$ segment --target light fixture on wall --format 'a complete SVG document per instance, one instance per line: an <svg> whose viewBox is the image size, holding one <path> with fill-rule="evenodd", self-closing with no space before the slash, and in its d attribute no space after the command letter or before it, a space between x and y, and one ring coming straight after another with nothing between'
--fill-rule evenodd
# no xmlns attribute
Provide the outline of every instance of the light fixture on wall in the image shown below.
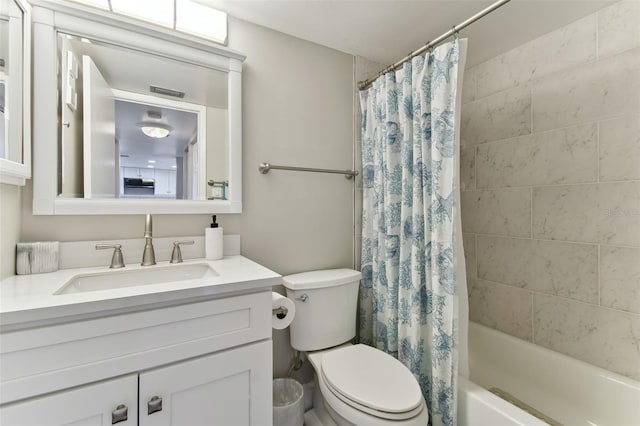
<svg viewBox="0 0 640 426"><path fill-rule="evenodd" d="M153 138L164 138L170 135L172 129L171 126L161 123L148 122L144 122L139 124L142 132L146 135Z"/></svg>
<svg viewBox="0 0 640 426"><path fill-rule="evenodd" d="M227 35L228 31L227 14L207 5L205 0L138 0L134 1L128 0L71 0L73 1L130 17L160 25L181 32L201 37L225 45L227 44Z"/></svg>

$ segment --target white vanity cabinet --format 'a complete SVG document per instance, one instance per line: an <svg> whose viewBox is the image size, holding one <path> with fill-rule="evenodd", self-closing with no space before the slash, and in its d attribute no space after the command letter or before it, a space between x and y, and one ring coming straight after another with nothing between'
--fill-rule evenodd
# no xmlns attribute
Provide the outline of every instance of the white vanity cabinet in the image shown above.
<svg viewBox="0 0 640 426"><path fill-rule="evenodd" d="M2 333L0 381L0 424L5 425L181 425L272 425L272 385L271 288L257 292L207 300L198 297L170 306L154 306L122 312L105 312L101 315ZM127 410L127 420L118 421L125 406Z"/></svg>

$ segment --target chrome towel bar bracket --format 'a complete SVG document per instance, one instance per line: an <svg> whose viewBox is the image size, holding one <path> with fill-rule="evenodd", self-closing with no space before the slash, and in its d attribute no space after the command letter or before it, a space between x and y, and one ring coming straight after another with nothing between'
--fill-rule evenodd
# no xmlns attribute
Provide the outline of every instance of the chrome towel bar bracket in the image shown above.
<svg viewBox="0 0 640 426"><path fill-rule="evenodd" d="M316 172L321 173L342 174L348 179L352 179L360 173L354 170L345 170L327 169L315 168L299 167L285 166L273 165L267 162L259 164L259 169L260 173L265 174L272 170L286 170L293 171Z"/></svg>

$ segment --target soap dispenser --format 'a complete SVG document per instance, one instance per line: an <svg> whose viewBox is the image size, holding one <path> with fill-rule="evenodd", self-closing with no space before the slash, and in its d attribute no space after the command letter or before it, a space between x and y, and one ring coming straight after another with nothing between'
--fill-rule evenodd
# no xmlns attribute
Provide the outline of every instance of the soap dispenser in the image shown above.
<svg viewBox="0 0 640 426"><path fill-rule="evenodd" d="M205 258L208 260L217 260L223 258L223 229L216 221L216 215L212 215L212 222L210 227L205 229Z"/></svg>

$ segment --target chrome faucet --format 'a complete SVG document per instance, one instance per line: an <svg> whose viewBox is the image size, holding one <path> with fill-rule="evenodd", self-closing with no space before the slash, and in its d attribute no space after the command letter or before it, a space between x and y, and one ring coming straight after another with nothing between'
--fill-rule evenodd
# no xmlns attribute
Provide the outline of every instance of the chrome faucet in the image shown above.
<svg viewBox="0 0 640 426"><path fill-rule="evenodd" d="M152 240L152 216L147 213L145 223L145 233L144 231L145 244L143 253L142 258L141 266L148 266L156 264L155 258L155 254L153 245Z"/></svg>

